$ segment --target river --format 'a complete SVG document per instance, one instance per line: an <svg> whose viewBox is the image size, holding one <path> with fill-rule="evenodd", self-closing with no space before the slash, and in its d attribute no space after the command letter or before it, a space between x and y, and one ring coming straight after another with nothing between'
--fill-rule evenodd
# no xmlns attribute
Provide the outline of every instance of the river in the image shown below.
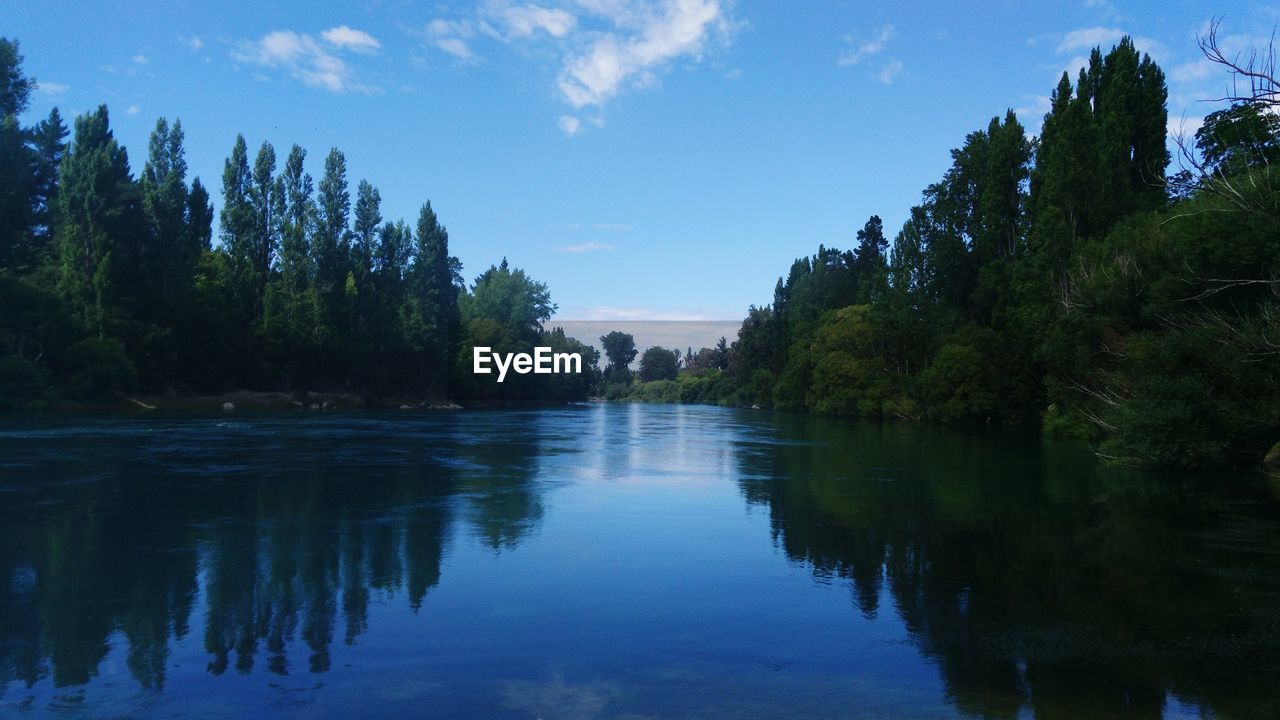
<svg viewBox="0 0 1280 720"><path fill-rule="evenodd" d="M13 717L922 718L1280 717L1280 505L1263 477L1189 476L1105 467L1081 445L1047 442L1033 432L848 421L697 406L595 405L542 410L372 414L0 416L0 716Z"/></svg>

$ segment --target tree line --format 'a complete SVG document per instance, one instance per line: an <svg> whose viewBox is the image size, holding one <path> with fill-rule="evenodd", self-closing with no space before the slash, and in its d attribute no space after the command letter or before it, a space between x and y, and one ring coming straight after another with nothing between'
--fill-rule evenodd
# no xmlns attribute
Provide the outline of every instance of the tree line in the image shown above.
<svg viewBox="0 0 1280 720"><path fill-rule="evenodd" d="M1213 23L1201 49L1249 87L1178 145L1182 170L1171 175L1164 72L1127 37L1105 53L1096 47L1074 81L1064 72L1037 137L1010 110L966 136L942 178L928 186L891 243L879 216L868 218L850 251L821 246L778 279L771 304L750 308L735 341L696 351L648 348L634 374L635 341L621 332L600 338L604 354L545 325L556 309L547 287L502 260L467 284L435 210L426 202L414 225L382 218L377 188L361 180L352 199L342 152L330 150L318 183L305 169L306 151L294 145L280 167L274 147L263 142L253 158L239 136L224 166L216 245L210 193L197 177L188 182L181 122L157 121L141 177L131 176L127 154L112 136L106 106L77 118L71 133L56 109L30 128L19 123L35 82L23 75L17 42L0 43L0 407L34 407L62 398L98 401L131 392L193 394L240 388L292 391L320 388L391 398L494 404L564 401L601 393L610 399L700 402L844 415L993 423L1040 423L1049 433L1089 438L1108 459L1189 467L1256 464L1280 437L1280 192L1276 184L1280 154L1280 97L1270 65L1239 65L1218 50ZM470 373L471 346L525 353L535 344L584 355L584 376L519 376L501 385Z"/></svg>
<svg viewBox="0 0 1280 720"><path fill-rule="evenodd" d="M850 251L820 246L813 256L797 259L776 285L771 305L750 308L723 369L691 367L666 385L641 384L618 395L632 399L715 403L839 415L1001 423L1041 423L1049 433L1089 438L1102 456L1120 461L1173 466L1256 465L1280 438L1280 150L1280 99L1271 66L1240 66L1217 50L1215 23L1201 49L1253 88L1207 118L1193 137L1178 141L1182 170L1169 176L1167 93L1163 71L1127 37L1105 53L1096 47L1075 82L1064 72L1036 138L1010 110L966 136L942 178L928 187L890 244L879 216L868 218Z"/></svg>
<svg viewBox="0 0 1280 720"><path fill-rule="evenodd" d="M268 141L251 154L244 136L237 137L222 171L217 243L210 192L198 177L188 179L182 122L159 119L151 133L143 173L133 177L126 149L113 136L106 105L77 118L69 130L57 108L31 128L20 124L36 82L23 74L18 42L0 38L0 335L0 408L36 408L59 400L108 401L130 393L192 395L243 389L297 392L313 389L357 393L384 399L506 404L584 399L595 375L558 378L552 382L482 383L469 375L469 348L478 342L506 351L525 351L537 344L580 353L594 367L593 350L544 326L555 309L546 286L502 261L466 285L459 260L450 253L448 232L428 200L413 223L383 218L378 188L363 179L351 190L344 153L334 147L325 157L318 181L307 171L307 151L295 144L282 159Z"/></svg>

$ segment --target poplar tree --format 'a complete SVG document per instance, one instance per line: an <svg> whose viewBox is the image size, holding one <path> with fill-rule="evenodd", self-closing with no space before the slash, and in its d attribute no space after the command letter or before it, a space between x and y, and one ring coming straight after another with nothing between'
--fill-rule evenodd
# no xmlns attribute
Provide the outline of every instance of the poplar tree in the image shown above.
<svg viewBox="0 0 1280 720"><path fill-rule="evenodd" d="M103 106L76 119L74 141L62 164L56 219L59 253L59 290L68 301L73 314L88 329L100 338L106 337L107 309L117 296L117 259L134 255L130 242L140 228L140 197L130 173L127 152L116 141L110 128L107 107Z"/></svg>
<svg viewBox="0 0 1280 720"><path fill-rule="evenodd" d="M238 135L229 158L225 161L222 182L223 203L220 212L221 246L226 256L229 274L229 287L240 323L250 324L259 318L255 293L256 284L253 247L254 243L255 221L251 196L252 179L248 163L247 146L243 135Z"/></svg>
<svg viewBox="0 0 1280 720"><path fill-rule="evenodd" d="M415 245L414 260L410 272L410 284L418 325L413 331L424 333L421 343L424 360L424 371L437 391L448 394L448 371L458 330L458 301L448 244L448 233L428 201L420 210L414 239Z"/></svg>

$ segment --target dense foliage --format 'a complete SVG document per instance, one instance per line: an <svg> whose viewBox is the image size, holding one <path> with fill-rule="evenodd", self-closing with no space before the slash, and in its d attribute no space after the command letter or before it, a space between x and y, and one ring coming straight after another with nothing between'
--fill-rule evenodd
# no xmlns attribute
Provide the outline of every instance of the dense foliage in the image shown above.
<svg viewBox="0 0 1280 720"><path fill-rule="evenodd" d="M1125 461L1178 466L1253 465L1280 436L1280 280L1280 207L1276 162L1280 157L1280 116L1274 102L1240 102L1208 116L1189 150L1193 170L1168 179L1166 88L1162 71L1126 38L1104 56L1097 48L1073 85L1065 73L1055 91L1039 137L1032 139L1012 111L967 136L942 179L928 187L889 248L879 216L868 219L850 252L820 246L814 256L798 259L776 286L772 305L750 308L722 375L705 371L715 351L687 352L682 383L630 390L629 399L709 402L840 415L1008 423L1042 421L1049 432L1089 437L1102 455Z"/></svg>
<svg viewBox="0 0 1280 720"><path fill-rule="evenodd" d="M457 258L450 255L448 233L428 201L414 225L382 218L378 189L361 180L352 198L344 155L335 148L326 155L318 183L305 169L306 151L295 144L280 164L274 147L264 142L252 157L244 137L237 137L224 167L216 244L211 196L198 177L188 181L182 123L157 120L141 176L132 176L127 152L113 137L106 105L76 119L70 132L56 109L32 128L19 125L34 82L23 75L17 42L0 40L0 408L34 407L58 398L102 403L132 392L155 395L213 393L234 389L350 392L391 401L492 403L543 402L585 399L596 380L594 350L544 327L554 308L546 288L503 262L466 287ZM563 352L582 352L588 373L533 385L520 379L502 384L469 374L470 347L479 342L514 353L544 344Z"/></svg>

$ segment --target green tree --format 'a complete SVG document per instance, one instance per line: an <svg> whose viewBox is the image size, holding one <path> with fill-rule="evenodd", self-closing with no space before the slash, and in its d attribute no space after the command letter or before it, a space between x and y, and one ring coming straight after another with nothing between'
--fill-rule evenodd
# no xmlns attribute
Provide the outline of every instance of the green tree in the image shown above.
<svg viewBox="0 0 1280 720"><path fill-rule="evenodd" d="M629 384L631 380L630 364L634 361L638 353L633 336L619 331L613 331L599 338L608 364L604 372L605 382L615 383L620 382Z"/></svg>
<svg viewBox="0 0 1280 720"><path fill-rule="evenodd" d="M136 259L137 244L142 226L140 194L130 174L127 153L116 141L110 129L106 105L76 119L74 141L62 164L56 225L59 249L59 290L69 303L76 318L100 339L107 335L107 312L119 297L117 259Z"/></svg>
<svg viewBox="0 0 1280 720"><path fill-rule="evenodd" d="M22 69L23 58L16 41L0 37L0 268L24 265L28 259L28 238L33 225L32 202L34 187L32 171L35 160L27 144L27 132L19 125L19 116L28 106L30 93L35 84L34 80L24 75Z"/></svg>
<svg viewBox="0 0 1280 720"><path fill-rule="evenodd" d="M448 242L448 233L428 201L420 210L414 239L415 249L408 279L415 321L412 331L421 347L423 377L427 389L446 397L449 393L449 360L456 352L457 333L460 320L458 294ZM535 294L524 293L522 270L517 281L503 260L501 269L493 268L477 279L473 300L477 305L474 311L477 316L497 320L512 332L519 334L538 330L551 313L526 305ZM511 307L502 308L504 302L515 303Z"/></svg>
<svg viewBox="0 0 1280 720"><path fill-rule="evenodd" d="M69 132L56 106L46 119L41 121L32 131L31 142L35 158L33 212L29 261L36 265L50 263L54 252L53 241L53 227L59 183L59 172L67 147L66 139Z"/></svg>
<svg viewBox="0 0 1280 720"><path fill-rule="evenodd" d="M643 382L663 380L676 380L679 369L679 350L669 350L660 346L654 346L647 349L641 357L638 377Z"/></svg>

